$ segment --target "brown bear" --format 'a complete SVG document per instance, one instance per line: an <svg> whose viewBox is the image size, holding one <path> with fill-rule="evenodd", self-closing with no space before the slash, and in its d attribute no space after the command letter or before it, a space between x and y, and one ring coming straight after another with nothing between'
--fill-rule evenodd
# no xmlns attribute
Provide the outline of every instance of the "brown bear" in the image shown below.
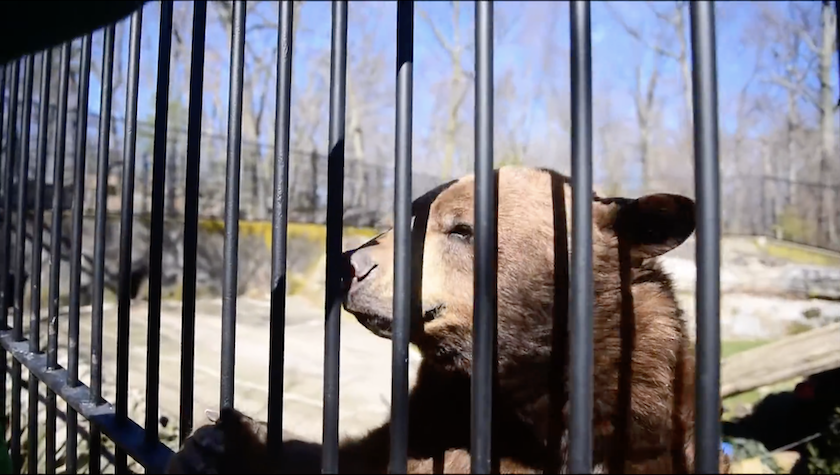
<svg viewBox="0 0 840 475"><path fill-rule="evenodd" d="M592 222L594 298L594 355L593 472L598 473L693 473L694 369L693 349L669 279L655 258L679 245L695 231L694 202L682 196L659 194L634 199L593 197ZM493 451L499 473L566 473L568 398L567 376L568 231L571 227L571 181L551 170L509 166L498 169L498 376L493 397ZM418 310L412 316L410 338L424 356L409 400L409 473L469 473L473 308L473 263L474 177L470 175L432 190L413 202L415 274L420 283ZM282 463L266 450L266 426L234 410L224 410L216 424L198 429L171 461L170 473L245 471L249 473L311 473L320 471L320 445L294 441L284 442ZM393 277L393 233L389 231L345 255L346 309L374 334L387 338L391 336ZM387 473L389 460L390 427L386 423L361 439L342 442L338 463L342 473ZM721 453L721 472L728 472L727 458Z"/></svg>

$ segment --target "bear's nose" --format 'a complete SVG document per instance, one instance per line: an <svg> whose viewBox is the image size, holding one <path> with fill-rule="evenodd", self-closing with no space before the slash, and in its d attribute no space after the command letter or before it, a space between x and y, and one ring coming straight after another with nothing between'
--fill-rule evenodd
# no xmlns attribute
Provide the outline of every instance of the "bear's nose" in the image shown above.
<svg viewBox="0 0 840 475"><path fill-rule="evenodd" d="M351 255L350 260L351 266L353 270L353 274L357 281L361 281L365 279L376 266L375 262L370 257L370 253L363 250L359 250Z"/></svg>
<svg viewBox="0 0 840 475"><path fill-rule="evenodd" d="M376 266L375 262L371 259L369 253L362 250L354 250L343 253L344 268L343 271L343 279L348 285L354 280L361 281L365 279Z"/></svg>

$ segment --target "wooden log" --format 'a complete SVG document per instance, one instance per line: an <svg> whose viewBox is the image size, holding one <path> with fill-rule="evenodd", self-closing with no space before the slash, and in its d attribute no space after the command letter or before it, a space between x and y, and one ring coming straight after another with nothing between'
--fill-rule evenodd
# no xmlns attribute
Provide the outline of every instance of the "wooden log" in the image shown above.
<svg viewBox="0 0 840 475"><path fill-rule="evenodd" d="M721 397L726 398L762 387L799 377L805 377L824 371L840 367L840 322L788 337L727 357L721 362Z"/></svg>

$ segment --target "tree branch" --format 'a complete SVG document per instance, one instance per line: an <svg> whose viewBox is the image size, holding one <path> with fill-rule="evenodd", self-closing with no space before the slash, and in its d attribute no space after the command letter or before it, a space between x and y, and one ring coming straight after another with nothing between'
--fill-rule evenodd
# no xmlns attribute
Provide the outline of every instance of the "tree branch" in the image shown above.
<svg viewBox="0 0 840 475"><path fill-rule="evenodd" d="M417 12L426 22L433 33L440 46L446 51L450 58L454 58L458 52L446 39L446 38L430 17L424 8L418 8Z"/></svg>
<svg viewBox="0 0 840 475"><path fill-rule="evenodd" d="M640 31L627 23L615 10L611 2L607 2L607 6L611 14L624 30L629 35L642 44L658 54L666 56L676 60L680 58L679 54L662 48L659 44L648 41L641 33Z"/></svg>
<svg viewBox="0 0 840 475"><path fill-rule="evenodd" d="M778 76L774 76L765 81L797 93L803 97L811 103L819 110L821 109L821 105L819 99L810 91L800 84L793 83L786 78Z"/></svg>
<svg viewBox="0 0 840 475"><path fill-rule="evenodd" d="M820 54L820 49L814 40L808 32L804 30L799 30L801 31L797 32L799 37L803 40L807 47L816 55Z"/></svg>
<svg viewBox="0 0 840 475"><path fill-rule="evenodd" d="M671 12L672 16L669 17L667 13L664 13L657 10L653 5L656 2L646 1L645 3L655 16L661 20L672 25L672 26L677 27L679 26L679 22L678 13L676 10ZM681 6L677 5L677 10Z"/></svg>

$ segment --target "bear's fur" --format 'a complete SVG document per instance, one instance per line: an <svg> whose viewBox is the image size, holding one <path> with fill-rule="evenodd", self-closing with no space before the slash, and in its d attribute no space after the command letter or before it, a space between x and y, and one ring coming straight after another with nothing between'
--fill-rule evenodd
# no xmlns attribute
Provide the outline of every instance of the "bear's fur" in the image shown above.
<svg viewBox="0 0 840 475"><path fill-rule="evenodd" d="M655 258L681 244L694 231L694 203L686 197L661 194L632 199L593 197L592 219L594 306L592 318L594 334L593 470L598 473L691 473L694 465L694 353L670 281ZM520 167L504 167L496 171L498 187L498 291L497 382L493 396L493 451L501 473L567 473L568 359L567 316L570 260L565 252L570 241L572 192L569 178L549 170ZM409 473L470 473L469 461L473 315L473 262L474 176L467 176L430 191L413 203L414 282L419 283L411 318L411 340L424 355L409 403ZM319 471L320 445L286 441L282 466L267 452L264 426L230 409L204 435L194 434L175 458L172 471L187 470L193 459L220 469L225 461L253 473ZM391 334L393 291L393 231L389 231L345 255L346 309L374 334L388 338ZM341 473L384 473L388 471L390 430L388 423L361 439L346 441L340 447L339 461ZM217 440L215 462L197 452L208 445L201 440ZM727 458L721 453L721 473L728 470Z"/></svg>

